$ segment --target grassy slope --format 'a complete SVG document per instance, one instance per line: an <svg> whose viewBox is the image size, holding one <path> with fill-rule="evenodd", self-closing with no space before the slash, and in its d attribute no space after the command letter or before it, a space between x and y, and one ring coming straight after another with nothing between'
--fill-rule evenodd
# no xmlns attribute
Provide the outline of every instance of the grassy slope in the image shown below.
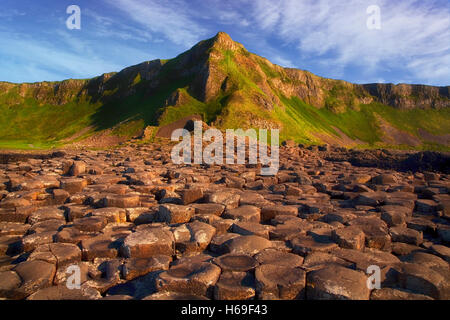
<svg viewBox="0 0 450 320"><path fill-rule="evenodd" d="M71 136L87 127L92 127L97 131L113 128L112 133L121 136L134 136L146 126L164 125L191 114L200 114L207 123L218 122L220 128L247 128L252 119L261 119L269 123L279 124L282 128L280 136L281 140L292 139L303 144L320 143L315 133L319 132L337 135L333 127L338 128L351 138L361 140L366 143L364 147L383 147L380 130L377 125L376 117L380 116L396 128L417 136L419 127L433 134L450 134L450 110L417 110L403 111L387 106L374 103L367 105L358 105L354 103L356 95L344 87L337 85L330 90L323 108L316 108L295 97L286 97L275 88L271 87L273 94L279 98L280 104L276 104L273 110L262 109L255 101L255 97L267 97L259 85L263 80L271 86L271 80L276 78L287 83L292 81L284 73L268 65L261 57L248 53L245 49L233 51L214 48L222 58L217 65L221 71L228 76L229 88L226 92L222 91L209 103L201 102L189 94L190 77L171 79L179 58L166 61L158 77L160 84L157 91L151 94L146 90L148 83L142 79L139 73L132 75L130 86L135 90L134 94L124 98L119 98L114 95L119 91L117 87L107 91L111 98L105 101L94 102L87 98L77 98L61 106L46 104L42 105L35 99L26 94L24 99L18 99L18 93L15 88L7 94L0 95L0 148L48 148L61 145L61 140ZM183 98L184 104L176 106L162 107L169 95L178 89ZM240 65L242 60L250 59L257 64L262 72ZM425 141L421 148L449 150L449 146L441 146ZM406 146L394 146L401 149Z"/></svg>

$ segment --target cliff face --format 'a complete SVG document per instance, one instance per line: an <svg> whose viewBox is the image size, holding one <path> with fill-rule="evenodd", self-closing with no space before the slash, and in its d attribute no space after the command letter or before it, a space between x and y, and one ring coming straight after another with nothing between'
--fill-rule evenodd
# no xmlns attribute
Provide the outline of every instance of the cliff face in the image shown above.
<svg viewBox="0 0 450 320"><path fill-rule="evenodd" d="M108 73L92 79L22 84L0 83L0 111L4 112L6 118L0 122L0 139L27 139L38 133L48 139L57 139L74 134L88 126L100 130L126 126L125 133L136 132L148 125L164 125L190 115L197 114L205 121L222 128L247 127L281 128L283 138L291 138L301 142L312 143L343 141L368 144L383 143L384 128L412 135L422 143L430 143L420 137L419 131L441 136L450 133L450 87L436 87L421 85L364 84L360 85L343 81L323 78L306 71L281 67L247 51L243 45L235 42L226 33L218 33L215 37L200 42L192 48L174 59L147 61L115 73ZM56 138L54 132L46 132L46 124L53 124L58 122L60 135ZM42 122L38 127L27 128L39 114ZM13 126L15 134L6 133L8 125Z"/></svg>
<svg viewBox="0 0 450 320"><path fill-rule="evenodd" d="M373 96L381 103L402 109L411 109L418 108L425 109L429 108L440 109L450 107L450 87L437 87L422 85L418 85L400 84L396 85L390 84L366 84L362 86L369 94Z"/></svg>

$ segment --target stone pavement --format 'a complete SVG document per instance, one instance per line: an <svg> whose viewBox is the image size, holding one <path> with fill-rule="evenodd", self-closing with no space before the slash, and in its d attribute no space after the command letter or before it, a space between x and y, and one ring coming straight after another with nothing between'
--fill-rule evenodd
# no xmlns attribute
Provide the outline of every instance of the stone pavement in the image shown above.
<svg viewBox="0 0 450 320"><path fill-rule="evenodd" d="M450 299L450 180L447 174L430 172L414 173L353 166L347 161L327 161L323 150L290 146L280 147L280 170L276 176L260 176L259 165L173 165L170 156L170 146L131 144L113 150L68 152L62 157L25 159L0 165L0 299L147 299L352 299L359 300L408 299ZM369 266L379 266L381 289L370 289L367 284ZM79 267L80 289L71 289L66 286L71 275L67 267Z"/></svg>

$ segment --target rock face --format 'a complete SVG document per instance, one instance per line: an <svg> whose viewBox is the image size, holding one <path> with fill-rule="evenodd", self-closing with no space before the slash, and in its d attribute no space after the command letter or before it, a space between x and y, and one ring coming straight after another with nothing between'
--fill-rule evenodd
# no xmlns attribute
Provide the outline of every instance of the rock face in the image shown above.
<svg viewBox="0 0 450 320"><path fill-rule="evenodd" d="M80 299L189 299L252 300L288 299L379 300L449 299L450 223L448 212L450 181L448 174L441 172L409 172L353 166L348 162L325 160L331 147L305 149L289 143L280 149L280 171L274 176L261 176L257 166L236 165L216 166L176 165L166 161L170 156L170 146L150 144L123 145L115 150L69 151L62 157L19 159L0 166L0 299L59 300ZM380 269L379 290L368 285L368 269L376 267ZM67 289L73 268L79 269L80 289ZM68 176L76 163L76 176ZM56 201L55 194L64 196Z"/></svg>
<svg viewBox="0 0 450 320"><path fill-rule="evenodd" d="M290 99L299 100L315 108L326 108L340 117L340 113L350 110L367 120L360 109L379 103L401 110L422 109L432 109L433 113L449 119L447 113L442 111L450 106L450 87L435 87L423 85L394 84L368 84L362 85L319 77L307 71L282 67L247 51L244 46L232 40L229 35L220 32L213 37L200 42L189 50L169 61L153 60L131 66L117 73L110 73L86 80L67 80L59 82L49 82L16 84L0 82L0 93L6 100L0 107L0 113L7 112L12 105L28 106L39 105L61 106L65 109L64 118L58 118L59 113L29 110L30 120L39 116L39 126L35 126L35 121L21 121L12 114L10 124L22 123L20 128L0 128L0 136L10 138L10 132L17 132L13 139L22 140L36 134L51 136L55 129L61 129L59 134L64 134L65 122L69 119L79 125L79 131L75 136L68 130L62 142L75 141L77 137L93 132L92 127L101 127L107 129L76 144L81 145L115 144L137 136L170 138L174 129L190 129L193 120L209 121L212 115L209 105L214 102L222 107L214 112L214 124L224 129L227 123L237 124L236 118L253 127L284 129L292 121L299 120L287 112L281 117L270 114L276 106L291 107ZM365 130L372 130L371 135L377 135L378 141L389 144L425 145L427 141L449 146L449 138L445 127L440 128L440 136L424 129L436 127L437 123L431 123L435 118L423 113L421 120L427 124L405 132L396 122L409 126L416 124L404 119L403 114L396 114L396 121L377 113L381 119L370 120L370 129L352 131L353 139L343 133L345 127L340 120L329 126L327 119L315 114L316 121L299 109L304 126L302 130L286 133L304 139L327 143L334 142L344 146L369 143ZM81 160L74 159L65 167L64 174L80 178L87 168ZM249 108L234 108L235 104L244 100L268 113L263 116ZM102 107L96 116L83 127L77 120L87 116L99 103ZM82 181L71 180L63 183L64 189L73 192L83 187ZM161 98L153 100L157 104L149 108L146 97L154 95ZM144 125L149 118L162 125L151 128ZM130 132L124 137L116 135L110 136L111 131ZM117 103L127 107L130 100L134 100L132 108L116 107ZM243 82L238 74L246 74L247 81ZM328 130L317 132L318 124ZM198 107L194 113L191 105L195 102ZM105 121L111 113L115 114L112 120ZM287 98L280 100L280 94ZM225 95L230 99L223 99Z"/></svg>

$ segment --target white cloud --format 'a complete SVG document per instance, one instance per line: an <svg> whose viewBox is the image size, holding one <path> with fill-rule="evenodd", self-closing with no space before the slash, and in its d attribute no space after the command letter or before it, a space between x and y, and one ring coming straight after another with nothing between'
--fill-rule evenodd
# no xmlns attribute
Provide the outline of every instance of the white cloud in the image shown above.
<svg viewBox="0 0 450 320"><path fill-rule="evenodd" d="M164 2L152 0L142 1L144 0L104 0L109 4L116 7L124 12L134 21L147 28L149 31L161 34L173 43L187 47L191 46L203 38L202 37L208 34L207 30L197 23L190 12L190 7L188 3L177 0L173 0Z"/></svg>
<svg viewBox="0 0 450 320"><path fill-rule="evenodd" d="M433 1L421 2L410 0L397 1L383 0L350 0L345 2L320 0L283 0L276 2L264 0L255 2L253 6L253 21L263 30L282 39L287 43L296 45L301 53L311 59L321 59L331 67L343 68L348 65L361 66L375 73L383 64L385 68L405 66L411 74L426 81L450 81L449 65L450 45L450 8L433 7ZM381 30L369 30L365 24L369 16L366 12L367 7L374 4L380 5L381 11Z"/></svg>
<svg viewBox="0 0 450 320"><path fill-rule="evenodd" d="M47 81L61 80L69 78L87 78L100 75L105 72L118 71L127 66L119 63L117 57L125 56L130 57L136 57L139 62L146 60L147 54L139 50L124 46L119 46L115 45L108 48L108 54L114 59L109 59L108 55L102 54L100 57L91 47L90 42L72 37L65 31L57 32L56 40L51 41L42 39L36 40L26 35L17 33L7 33L0 31L0 54L3 60L2 66L7 66L0 70L0 79L3 81L22 82L25 78L27 82L49 80Z"/></svg>
<svg viewBox="0 0 450 320"><path fill-rule="evenodd" d="M92 10L88 8L83 9L83 15L95 21L95 29L93 28L90 30L93 35L103 37L107 37L124 40L130 40L142 42L148 42L153 40L152 35L148 32L142 29L139 29L111 18L103 16Z"/></svg>

